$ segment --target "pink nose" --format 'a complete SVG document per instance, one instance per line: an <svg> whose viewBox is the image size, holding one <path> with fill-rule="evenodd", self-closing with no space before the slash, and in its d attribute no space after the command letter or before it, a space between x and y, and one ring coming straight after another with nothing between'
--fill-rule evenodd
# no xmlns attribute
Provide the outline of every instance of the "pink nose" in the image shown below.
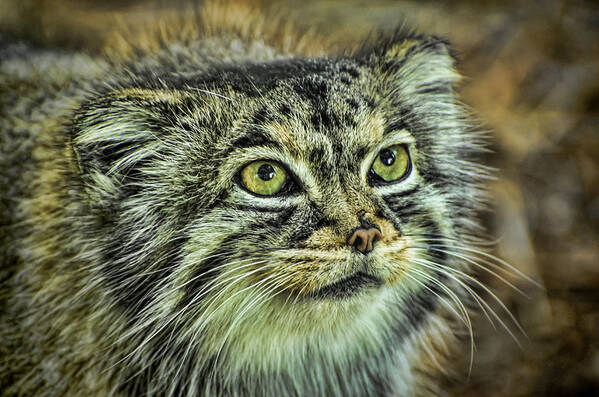
<svg viewBox="0 0 599 397"><path fill-rule="evenodd" d="M356 229L348 240L348 244L353 246L357 249L364 254L366 254L372 251L375 242L382 239L382 235L380 231L373 227L367 228L369 229L363 228Z"/></svg>

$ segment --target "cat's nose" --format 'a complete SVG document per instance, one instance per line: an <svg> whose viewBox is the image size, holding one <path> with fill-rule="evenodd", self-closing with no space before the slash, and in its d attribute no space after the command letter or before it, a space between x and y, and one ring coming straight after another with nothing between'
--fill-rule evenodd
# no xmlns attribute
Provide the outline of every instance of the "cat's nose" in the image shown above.
<svg viewBox="0 0 599 397"><path fill-rule="evenodd" d="M376 242L377 241L382 239L382 234L378 229L373 227L365 228L362 227L355 230L347 241L349 245L352 245L358 250L364 254L367 254L372 251Z"/></svg>

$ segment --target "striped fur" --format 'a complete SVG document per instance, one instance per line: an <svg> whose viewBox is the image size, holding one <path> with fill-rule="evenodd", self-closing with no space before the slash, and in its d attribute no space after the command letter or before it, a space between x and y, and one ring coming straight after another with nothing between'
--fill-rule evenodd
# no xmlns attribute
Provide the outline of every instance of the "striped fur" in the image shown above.
<svg viewBox="0 0 599 397"><path fill-rule="evenodd" d="M0 317L0 387L5 395L224 396L354 396L427 395L438 391L431 376L454 341L453 331L459 321L469 322L465 306L470 292L469 266L482 264L474 256L473 236L480 230L475 216L485 196L480 186L488 171L474 160L484 146L484 138L470 127L467 113L456 99L455 88L460 78L445 40L400 31L368 41L357 50L314 56L269 42L258 41L253 31L220 28L217 32L198 28L179 42L175 33L155 40L161 45L128 45L122 60L8 46L0 66L1 113L0 129L3 188ZM246 164L259 159L277 160L292 176L282 192L272 197L256 197L241 187L238 174ZM408 146L412 164L409 176L397 183L374 184L368 173L379 150L397 143ZM375 276L381 284L362 293L339 298L315 297L319 290L359 271ZM363 223L378 226L383 237L365 257L347 244L348 236Z"/></svg>

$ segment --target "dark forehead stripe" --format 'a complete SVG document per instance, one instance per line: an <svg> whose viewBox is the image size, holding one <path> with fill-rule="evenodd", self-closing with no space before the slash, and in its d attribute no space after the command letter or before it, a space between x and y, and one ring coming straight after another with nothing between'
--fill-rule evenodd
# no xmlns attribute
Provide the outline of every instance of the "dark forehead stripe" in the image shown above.
<svg viewBox="0 0 599 397"><path fill-rule="evenodd" d="M310 117L310 121L312 126L316 131L320 131L322 129L330 129L335 128L339 129L344 126L336 112L332 111L327 108L320 108L313 113Z"/></svg>
<svg viewBox="0 0 599 397"><path fill-rule="evenodd" d="M318 74L312 74L301 78L291 80L291 87L301 98L310 102L315 107L323 106L328 96L331 82L325 76Z"/></svg>
<svg viewBox="0 0 599 397"><path fill-rule="evenodd" d="M262 108L249 116L240 123L243 132L240 135L233 137L229 144L229 148L222 154L225 156L231 152L238 149L259 146L266 146L280 150L284 150L280 142L274 139L264 130L265 124L275 121L278 121L282 118L266 108Z"/></svg>
<svg viewBox="0 0 599 397"><path fill-rule="evenodd" d="M312 128L317 131L323 128L341 127L341 123L335 111L329 109L328 102L330 86L331 82L324 76L316 74L312 74L301 78L290 80L291 88L302 100L307 102L313 111L309 118Z"/></svg>
<svg viewBox="0 0 599 397"><path fill-rule="evenodd" d="M237 149L259 146L267 146L282 150L283 148L280 142L274 140L258 126L250 126L245 132L235 138L230 142L230 146L226 152L224 153L225 155Z"/></svg>
<svg viewBox="0 0 599 397"><path fill-rule="evenodd" d="M319 165L321 164L325 164L327 161L327 153L325 148L319 145L310 149L308 157L308 159L310 163Z"/></svg>

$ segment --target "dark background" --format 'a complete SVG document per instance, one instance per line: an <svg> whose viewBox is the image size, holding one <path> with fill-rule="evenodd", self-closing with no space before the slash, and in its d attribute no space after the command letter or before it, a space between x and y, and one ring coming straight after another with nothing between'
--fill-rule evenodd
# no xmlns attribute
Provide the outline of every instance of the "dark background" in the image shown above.
<svg viewBox="0 0 599 397"><path fill-rule="evenodd" d="M356 41L373 29L390 29L404 21L424 32L443 35L451 40L460 58L460 69L466 77L462 86L463 99L494 138L488 162L498 169L498 179L489 184L493 209L486 217L490 237L497 241L493 252L539 282L543 289L514 276L505 276L525 292L526 297L485 273L479 274L514 315L525 331L524 336L500 307L492 305L516 337L517 343L497 321L494 326L482 315L474 319L476 351L470 375L468 351L456 365L458 382L448 385L454 396L599 396L599 2L595 1L384 1L300 1L286 0L275 4L301 27L311 29L339 43ZM41 45L82 49L93 53L100 50L118 23L149 24L180 9L184 1L146 1L0 0L0 29L5 39L24 38Z"/></svg>

